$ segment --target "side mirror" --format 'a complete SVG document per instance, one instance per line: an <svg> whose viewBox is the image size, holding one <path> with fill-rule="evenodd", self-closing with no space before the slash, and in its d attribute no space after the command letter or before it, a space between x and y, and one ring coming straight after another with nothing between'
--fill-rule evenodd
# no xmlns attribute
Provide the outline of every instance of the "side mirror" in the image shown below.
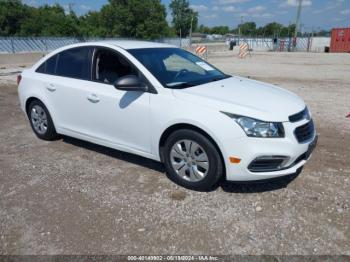
<svg viewBox="0 0 350 262"><path fill-rule="evenodd" d="M122 77L121 77L115 82L114 87L119 90L128 91L140 91L144 92L148 91L148 89L147 85L140 81L140 80L137 76L133 75L127 75Z"/></svg>

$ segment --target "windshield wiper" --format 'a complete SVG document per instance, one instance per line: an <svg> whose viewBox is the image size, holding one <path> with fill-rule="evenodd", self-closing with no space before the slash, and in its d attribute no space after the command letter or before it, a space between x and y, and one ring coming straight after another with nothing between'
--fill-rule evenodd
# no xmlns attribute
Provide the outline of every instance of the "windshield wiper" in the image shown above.
<svg viewBox="0 0 350 262"><path fill-rule="evenodd" d="M211 79L211 82L219 81L225 79L232 77L229 75L225 75L221 77L218 77Z"/></svg>
<svg viewBox="0 0 350 262"><path fill-rule="evenodd" d="M191 82L179 82L167 83L166 86L168 88L174 88L172 89L181 88L186 88L195 86L203 84L210 82L213 82L218 81L232 77L231 75L224 75L224 76L212 78L208 80L200 82L201 81Z"/></svg>
<svg viewBox="0 0 350 262"><path fill-rule="evenodd" d="M195 86L196 84L189 82L178 82L174 83L169 83L165 85L169 88L174 88L172 89L179 88L186 88Z"/></svg>

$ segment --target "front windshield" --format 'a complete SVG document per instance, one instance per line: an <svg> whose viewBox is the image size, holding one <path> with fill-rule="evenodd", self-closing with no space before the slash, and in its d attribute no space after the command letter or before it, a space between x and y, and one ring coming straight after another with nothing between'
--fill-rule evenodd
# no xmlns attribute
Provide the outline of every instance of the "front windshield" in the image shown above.
<svg viewBox="0 0 350 262"><path fill-rule="evenodd" d="M170 88L184 88L219 80L230 77L203 60L189 52L178 48L146 48L142 49L132 49L128 51L146 67L163 86Z"/></svg>

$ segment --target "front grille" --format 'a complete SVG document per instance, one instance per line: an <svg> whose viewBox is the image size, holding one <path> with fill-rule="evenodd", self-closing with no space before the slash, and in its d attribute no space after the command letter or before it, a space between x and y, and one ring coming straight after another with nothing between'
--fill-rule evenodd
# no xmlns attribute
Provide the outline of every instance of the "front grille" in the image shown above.
<svg viewBox="0 0 350 262"><path fill-rule="evenodd" d="M261 157L257 158L251 162L248 168L251 172L268 172L280 170L282 165L288 158L286 157L280 156L282 157L275 156L277 157Z"/></svg>
<svg viewBox="0 0 350 262"><path fill-rule="evenodd" d="M295 129L295 135L299 143L302 143L307 141L313 138L315 130L313 121L311 119L311 121Z"/></svg>
<svg viewBox="0 0 350 262"><path fill-rule="evenodd" d="M307 108L306 108L300 112L297 113L293 115L289 116L289 121L292 122L296 122L300 121L304 119L309 119L310 117L310 116L309 112Z"/></svg>

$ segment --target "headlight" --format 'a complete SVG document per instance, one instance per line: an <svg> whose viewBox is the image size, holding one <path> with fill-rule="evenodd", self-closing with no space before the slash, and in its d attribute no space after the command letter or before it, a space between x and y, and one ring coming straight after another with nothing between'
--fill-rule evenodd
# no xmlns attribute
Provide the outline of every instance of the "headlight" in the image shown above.
<svg viewBox="0 0 350 262"><path fill-rule="evenodd" d="M282 123L268 122L263 121L243 116L236 115L224 112L223 113L235 120L248 136L252 137L273 138L277 138L284 137L284 129Z"/></svg>

